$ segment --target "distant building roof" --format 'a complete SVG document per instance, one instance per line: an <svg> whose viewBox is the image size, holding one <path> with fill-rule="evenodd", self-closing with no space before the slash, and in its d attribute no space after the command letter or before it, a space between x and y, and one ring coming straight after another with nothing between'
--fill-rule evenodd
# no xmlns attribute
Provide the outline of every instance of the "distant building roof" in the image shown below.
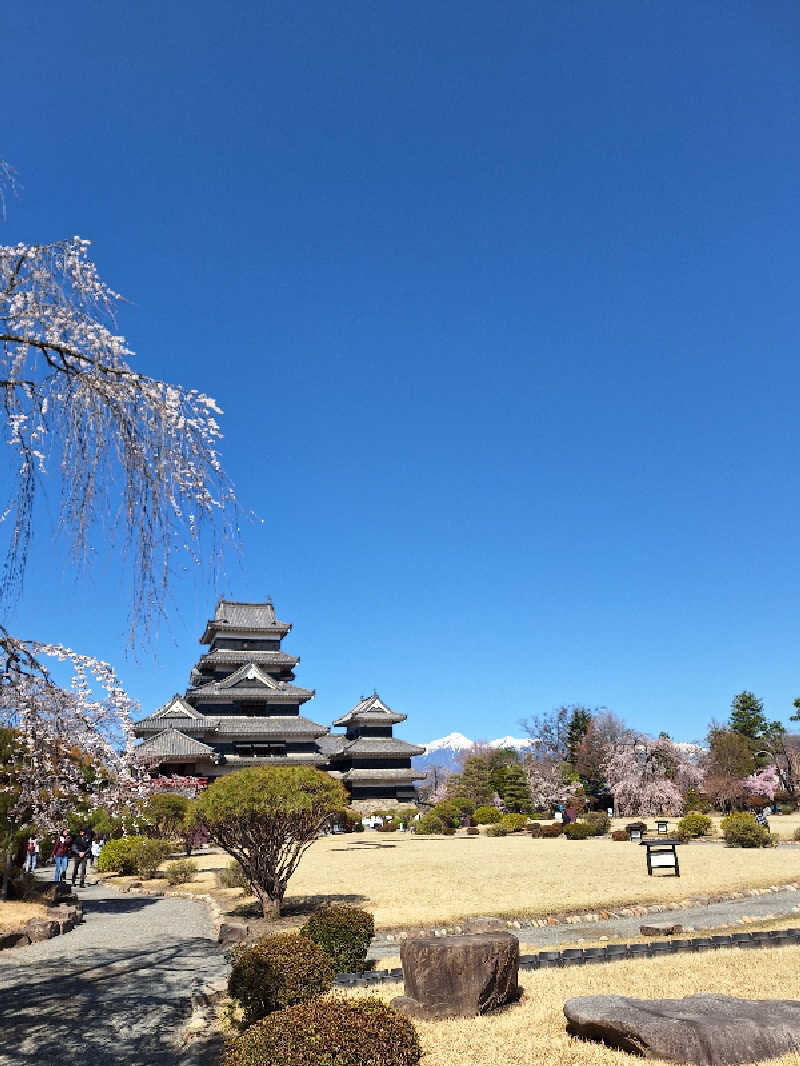
<svg viewBox="0 0 800 1066"><path fill-rule="evenodd" d="M213 749L207 745L196 740L173 728L169 728L156 736L141 743L134 749L136 758L141 761L153 759L163 760L176 758L181 759L206 758L216 760L217 756Z"/></svg>
<svg viewBox="0 0 800 1066"><path fill-rule="evenodd" d="M215 616L207 622L204 632L200 639L200 643L210 643L216 633L228 630L234 632L271 633L285 635L291 630L291 624L277 620L271 598L263 602L243 602L220 599L216 605Z"/></svg>
<svg viewBox="0 0 800 1066"><path fill-rule="evenodd" d="M347 726L358 723L369 724L383 724L392 725L404 721L407 716L392 711L380 698L376 691L370 696L362 699L348 712L334 722L334 726Z"/></svg>

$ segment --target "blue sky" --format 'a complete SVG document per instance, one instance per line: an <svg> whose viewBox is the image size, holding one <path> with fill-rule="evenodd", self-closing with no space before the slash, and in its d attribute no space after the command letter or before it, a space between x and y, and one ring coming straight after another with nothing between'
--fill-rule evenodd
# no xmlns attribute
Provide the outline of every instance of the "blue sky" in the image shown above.
<svg viewBox="0 0 800 1066"><path fill-rule="evenodd" d="M243 504L260 514L215 587L208 573L182 575L155 645L125 660L127 601L116 562L103 558L77 582L52 520L55 491L41 503L24 598L5 620L16 633L61 641L113 661L148 713L185 684L217 592L248 600L271 594L281 615L295 623L285 647L302 657L297 681L318 690L310 714L326 723L374 688L409 719L404 735L423 741L456 729L480 738L519 732L518 719L565 702L605 705L642 729L694 740L743 687L756 691L773 717L787 717L800 690L797 447L800 14L793 3L309 3L142 3L30 3L0 13L0 34L15 57L0 126L0 151L20 172L25 189L0 230L1 243L87 236L105 279L133 302L120 321L142 371L209 391L224 409L224 460Z"/></svg>

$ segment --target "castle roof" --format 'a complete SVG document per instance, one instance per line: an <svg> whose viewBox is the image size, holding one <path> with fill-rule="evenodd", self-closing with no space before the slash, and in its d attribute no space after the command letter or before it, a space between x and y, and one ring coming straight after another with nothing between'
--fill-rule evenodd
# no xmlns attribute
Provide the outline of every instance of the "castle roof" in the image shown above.
<svg viewBox="0 0 800 1066"><path fill-rule="evenodd" d="M351 741L343 737L344 743L340 751L331 753L331 758L356 758L370 756L412 756L424 754L426 749L409 743L398 738L390 737L360 737Z"/></svg>
<svg viewBox="0 0 800 1066"><path fill-rule="evenodd" d="M200 685L187 691L186 696L189 700L224 699L240 699L269 702L304 702L314 697L314 690L310 690L274 679L264 670L255 663L247 662L226 677Z"/></svg>
<svg viewBox="0 0 800 1066"><path fill-rule="evenodd" d="M327 727L299 715L253 717L221 715L217 720L216 737L223 739L230 737L261 737L306 736L312 739L324 737L327 732Z"/></svg>
<svg viewBox="0 0 800 1066"><path fill-rule="evenodd" d="M147 761L151 759L185 759L208 758L216 761L217 756L213 748L192 738L173 728L168 728L154 737L144 741L135 747L136 758L141 761Z"/></svg>
<svg viewBox="0 0 800 1066"><path fill-rule="evenodd" d="M205 716L184 700L179 694L176 694L157 711L133 724L137 736L144 734L158 732L171 728L187 733L196 733L203 734L216 728L217 720Z"/></svg>
<svg viewBox="0 0 800 1066"><path fill-rule="evenodd" d="M407 716L392 711L380 698L376 691L370 696L362 699L348 712L334 722L334 726L349 726L357 724L384 725L392 725L404 721Z"/></svg>
<svg viewBox="0 0 800 1066"><path fill-rule="evenodd" d="M261 602L251 602L229 601L221 598L217 603L214 618L208 620L203 634L200 638L200 643L211 643L215 634L227 631L267 635L267 634L284 636L291 630L291 623L283 622L277 619L271 599Z"/></svg>

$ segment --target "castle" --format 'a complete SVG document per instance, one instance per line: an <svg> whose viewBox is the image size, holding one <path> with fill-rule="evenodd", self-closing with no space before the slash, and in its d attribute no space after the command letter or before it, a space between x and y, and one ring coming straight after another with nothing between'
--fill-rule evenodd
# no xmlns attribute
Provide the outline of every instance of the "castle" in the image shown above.
<svg viewBox="0 0 800 1066"><path fill-rule="evenodd" d="M174 696L153 714L135 723L135 735L143 741L134 749L138 758L165 775L178 774L213 779L245 767L307 765L326 771L342 781L349 795L351 806L361 811L412 804L416 798L415 780L425 776L411 769L411 756L423 754L425 749L393 737L393 726L407 718L385 705L377 694L362 699L332 725L346 729L340 735L300 714L300 708L314 697L314 691L293 684L299 658L284 651L280 644L293 626L277 619L272 602L248 603L220 599L199 641L208 647L191 672L189 689Z"/></svg>

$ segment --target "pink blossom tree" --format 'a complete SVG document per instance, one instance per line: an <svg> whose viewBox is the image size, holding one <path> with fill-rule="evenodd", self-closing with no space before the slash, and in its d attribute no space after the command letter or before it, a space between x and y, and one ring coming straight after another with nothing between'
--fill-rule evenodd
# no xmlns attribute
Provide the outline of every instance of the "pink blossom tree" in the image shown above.
<svg viewBox="0 0 800 1066"><path fill-rule="evenodd" d="M693 756L666 738L655 739L629 732L619 739L609 751L603 765L607 787L613 796L617 813L623 817L655 815L661 813L679 814L682 810L684 794L689 787L697 788L703 780L702 768Z"/></svg>
<svg viewBox="0 0 800 1066"><path fill-rule="evenodd" d="M770 765L745 778L743 784L745 791L751 795L762 795L773 801L776 793L780 787L780 782L777 770L775 766Z"/></svg>
<svg viewBox="0 0 800 1066"><path fill-rule="evenodd" d="M557 758L545 756L531 756L524 761L524 766L534 808L551 808L561 804L566 804L573 797L579 786L579 782L570 780L565 772L565 764Z"/></svg>

